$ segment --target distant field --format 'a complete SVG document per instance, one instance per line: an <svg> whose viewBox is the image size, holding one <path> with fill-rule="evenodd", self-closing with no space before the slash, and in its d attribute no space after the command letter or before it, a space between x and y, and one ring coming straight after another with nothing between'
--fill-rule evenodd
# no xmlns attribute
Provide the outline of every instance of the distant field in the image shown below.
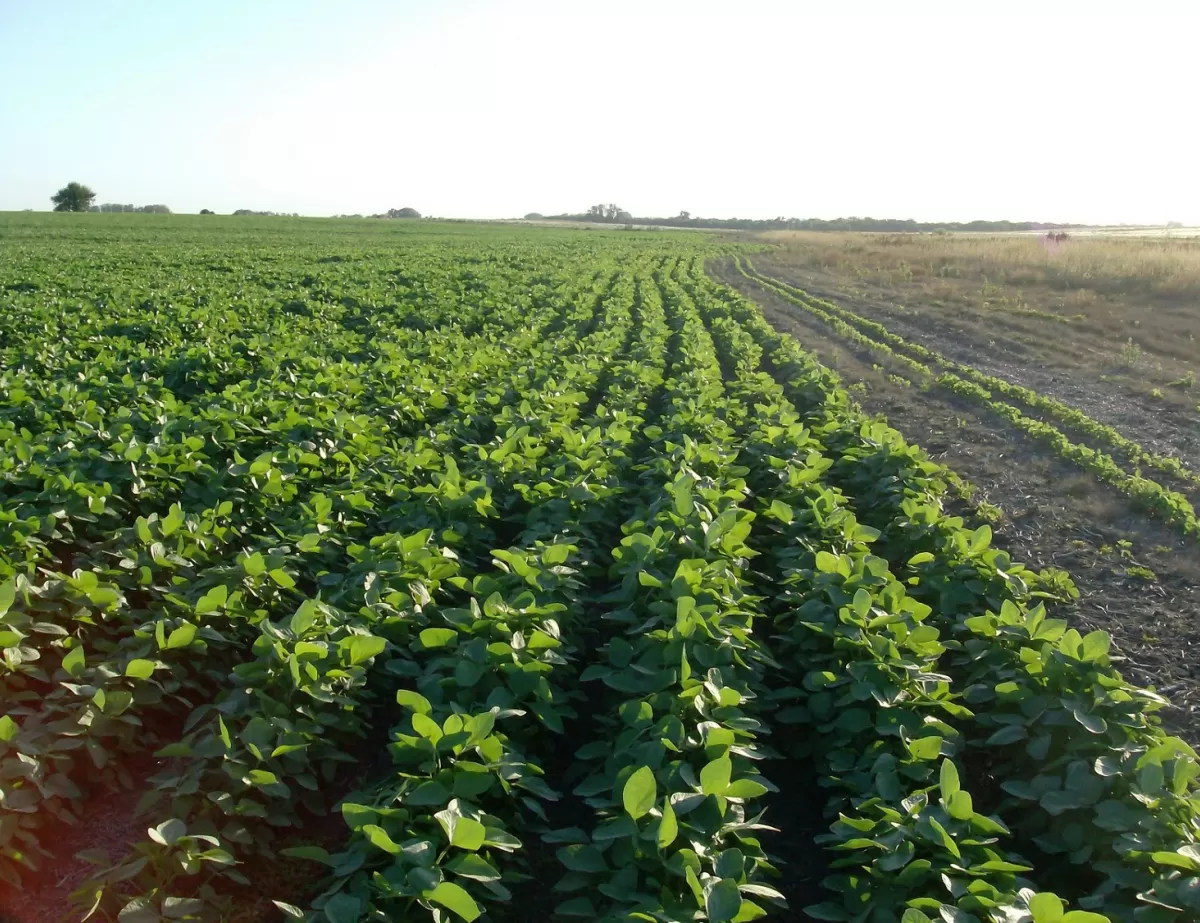
<svg viewBox="0 0 1200 923"><path fill-rule="evenodd" d="M1033 242L978 244L796 238L780 249L703 234L428 222L78 214L0 216L0 915L7 921L322 923L586 920L733 923L758 919L925 923L1184 923L1197 917L1200 787L1194 717L1198 524L1187 402L1145 395L1142 381L1190 369L1187 258L1171 249L1126 256L1085 242L1045 256ZM1167 686L1177 704L1122 677ZM914 441L874 414L884 405ZM1141 287L1121 295L1118 273Z"/></svg>

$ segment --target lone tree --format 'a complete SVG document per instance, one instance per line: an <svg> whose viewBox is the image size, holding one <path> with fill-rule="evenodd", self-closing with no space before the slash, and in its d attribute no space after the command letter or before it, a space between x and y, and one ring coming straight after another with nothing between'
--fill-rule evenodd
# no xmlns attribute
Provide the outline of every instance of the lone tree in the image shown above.
<svg viewBox="0 0 1200 923"><path fill-rule="evenodd" d="M54 205L54 211L68 212L84 212L88 211L96 195L90 188L77 182L70 182L50 198Z"/></svg>

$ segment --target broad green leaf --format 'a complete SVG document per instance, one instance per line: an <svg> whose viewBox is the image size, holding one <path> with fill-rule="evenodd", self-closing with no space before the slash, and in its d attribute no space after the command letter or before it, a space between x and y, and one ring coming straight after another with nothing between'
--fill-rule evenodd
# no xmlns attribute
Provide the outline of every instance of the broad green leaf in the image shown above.
<svg viewBox="0 0 1200 923"><path fill-rule="evenodd" d="M173 630L167 638L166 649L176 649L186 647L190 645L194 639L197 632L197 627L191 623L184 623Z"/></svg>
<svg viewBox="0 0 1200 923"><path fill-rule="evenodd" d="M421 631L419 635L420 642L423 648L430 649L445 647L457 638L458 634L455 630L447 628L428 628Z"/></svg>
<svg viewBox="0 0 1200 923"><path fill-rule="evenodd" d="M8 715L0 716L0 741L8 742L14 739L18 734L20 729L18 724Z"/></svg>
<svg viewBox="0 0 1200 923"><path fill-rule="evenodd" d="M573 844L558 849L556 854L561 862L568 870L587 873L600 873L608 871L608 866L601 851L595 846L588 844Z"/></svg>
<svg viewBox="0 0 1200 923"><path fill-rule="evenodd" d="M742 900L736 881L729 879L721 879L709 888L706 898L705 905L708 916L709 923L729 923L734 920L741 908Z"/></svg>
<svg viewBox="0 0 1200 923"><path fill-rule="evenodd" d="M286 856L314 861L331 866L334 864L329 852L323 848L314 846L299 846L281 849L281 853Z"/></svg>
<svg viewBox="0 0 1200 923"><path fill-rule="evenodd" d="M648 813L652 808L655 802L657 794L657 784L652 770L647 766L642 766L627 779L622 791L622 802L625 812L636 821Z"/></svg>
<svg viewBox="0 0 1200 923"><path fill-rule="evenodd" d="M378 825L368 824L361 828L371 844L377 848L392 855L397 855L402 852L402 848L392 840L386 831Z"/></svg>
<svg viewBox="0 0 1200 923"><path fill-rule="evenodd" d="M947 801L960 791L960 780L957 768L951 759L945 758L942 763L940 771L939 786L941 798Z"/></svg>
<svg viewBox="0 0 1200 923"><path fill-rule="evenodd" d="M665 850L674 842L678 834L678 823L669 797L664 799L661 821L656 836L656 842L659 850Z"/></svg>
<svg viewBox="0 0 1200 923"><path fill-rule="evenodd" d="M118 923L161 923L162 918L155 907L151 898L144 896L135 898L124 905L117 915Z"/></svg>
<svg viewBox="0 0 1200 923"><path fill-rule="evenodd" d="M477 853L459 853L444 864L444 868L458 876L480 881L497 881L501 879L501 873Z"/></svg>
<svg viewBox="0 0 1200 923"><path fill-rule="evenodd" d="M908 746L909 751L915 759L924 760L934 760L941 754L942 737L932 736L909 741Z"/></svg>
<svg viewBox="0 0 1200 923"><path fill-rule="evenodd" d="M162 905L163 916L169 919L181 919L201 913L205 906L204 901L198 898L175 897L171 896L163 898Z"/></svg>
<svg viewBox="0 0 1200 923"><path fill-rule="evenodd" d="M171 818L148 830L149 837L161 845L168 846L174 845L179 839L187 834L187 828L185 822L178 818Z"/></svg>
<svg viewBox="0 0 1200 923"><path fill-rule="evenodd" d="M82 673L85 666L85 653L82 645L78 644L71 649L63 659L62 664L63 669L72 677L77 677Z"/></svg>
<svg viewBox="0 0 1200 923"><path fill-rule="evenodd" d="M1029 909L1033 919L1033 923L1060 923L1064 915L1064 905L1062 900L1055 894L1048 892L1043 892L1035 895L1029 900Z"/></svg>
<svg viewBox="0 0 1200 923"><path fill-rule="evenodd" d="M432 890L424 893L423 897L448 909L469 923L473 923L481 914L481 910L467 891L460 886L451 882L443 881Z"/></svg>
<svg viewBox="0 0 1200 923"><path fill-rule="evenodd" d="M468 817L459 817L455 823L451 839L451 844L467 851L477 851L483 844L486 838L486 831L484 825Z"/></svg>
<svg viewBox="0 0 1200 923"><path fill-rule="evenodd" d="M381 654L388 644L384 638L373 636L354 635L349 640L348 648L350 664L359 665Z"/></svg>
<svg viewBox="0 0 1200 923"><path fill-rule="evenodd" d="M760 797L770 790L760 782L750 778L743 778L732 782L723 794L728 798L749 799Z"/></svg>
<svg viewBox="0 0 1200 923"><path fill-rule="evenodd" d="M431 704L425 697L414 691L403 689L399 689L396 694L397 703L415 712L425 714L429 714L432 710Z"/></svg>
<svg viewBox="0 0 1200 923"><path fill-rule="evenodd" d="M153 673L155 669L155 662L144 659L133 659L126 666L124 675L135 679L144 680L148 679Z"/></svg>
<svg viewBox="0 0 1200 923"><path fill-rule="evenodd" d="M228 599L228 588L222 584L212 588L199 599L195 606L195 614L203 615L218 611L225 605Z"/></svg>
<svg viewBox="0 0 1200 923"><path fill-rule="evenodd" d="M717 795L724 794L730 786L730 779L732 772L732 762L728 756L723 756L709 762L701 769L700 776L701 789L705 795Z"/></svg>

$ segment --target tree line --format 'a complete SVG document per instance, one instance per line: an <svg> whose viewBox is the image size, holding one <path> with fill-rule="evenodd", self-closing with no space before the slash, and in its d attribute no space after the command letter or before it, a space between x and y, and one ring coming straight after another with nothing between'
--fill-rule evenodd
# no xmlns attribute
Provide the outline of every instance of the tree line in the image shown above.
<svg viewBox="0 0 1200 923"><path fill-rule="evenodd" d="M1080 226L1066 223L997 221L979 220L967 222L919 222L912 219L880 219L868 217L849 217L830 219L778 217L767 219L693 217L687 210L671 217L637 217L613 203L592 206L585 212L543 216L538 213L529 213L525 217L531 220L545 218L557 220L653 226L743 230L794 230L896 232L967 231L1000 232L1046 230Z"/></svg>

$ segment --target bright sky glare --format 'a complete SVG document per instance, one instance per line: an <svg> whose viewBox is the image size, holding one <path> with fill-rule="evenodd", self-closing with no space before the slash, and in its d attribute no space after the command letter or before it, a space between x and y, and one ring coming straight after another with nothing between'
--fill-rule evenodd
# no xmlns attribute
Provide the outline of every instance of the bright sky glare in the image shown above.
<svg viewBox="0 0 1200 923"><path fill-rule="evenodd" d="M1200 224L1197 4L1038 2L957 3L560 0L424 0L200 0L0 0L0 210L50 207L48 196L70 179L92 185L100 202L165 203L177 212L246 208L318 215L377 212L404 206L446 217L503 217L572 211L610 200L638 215L879 217Z"/></svg>

